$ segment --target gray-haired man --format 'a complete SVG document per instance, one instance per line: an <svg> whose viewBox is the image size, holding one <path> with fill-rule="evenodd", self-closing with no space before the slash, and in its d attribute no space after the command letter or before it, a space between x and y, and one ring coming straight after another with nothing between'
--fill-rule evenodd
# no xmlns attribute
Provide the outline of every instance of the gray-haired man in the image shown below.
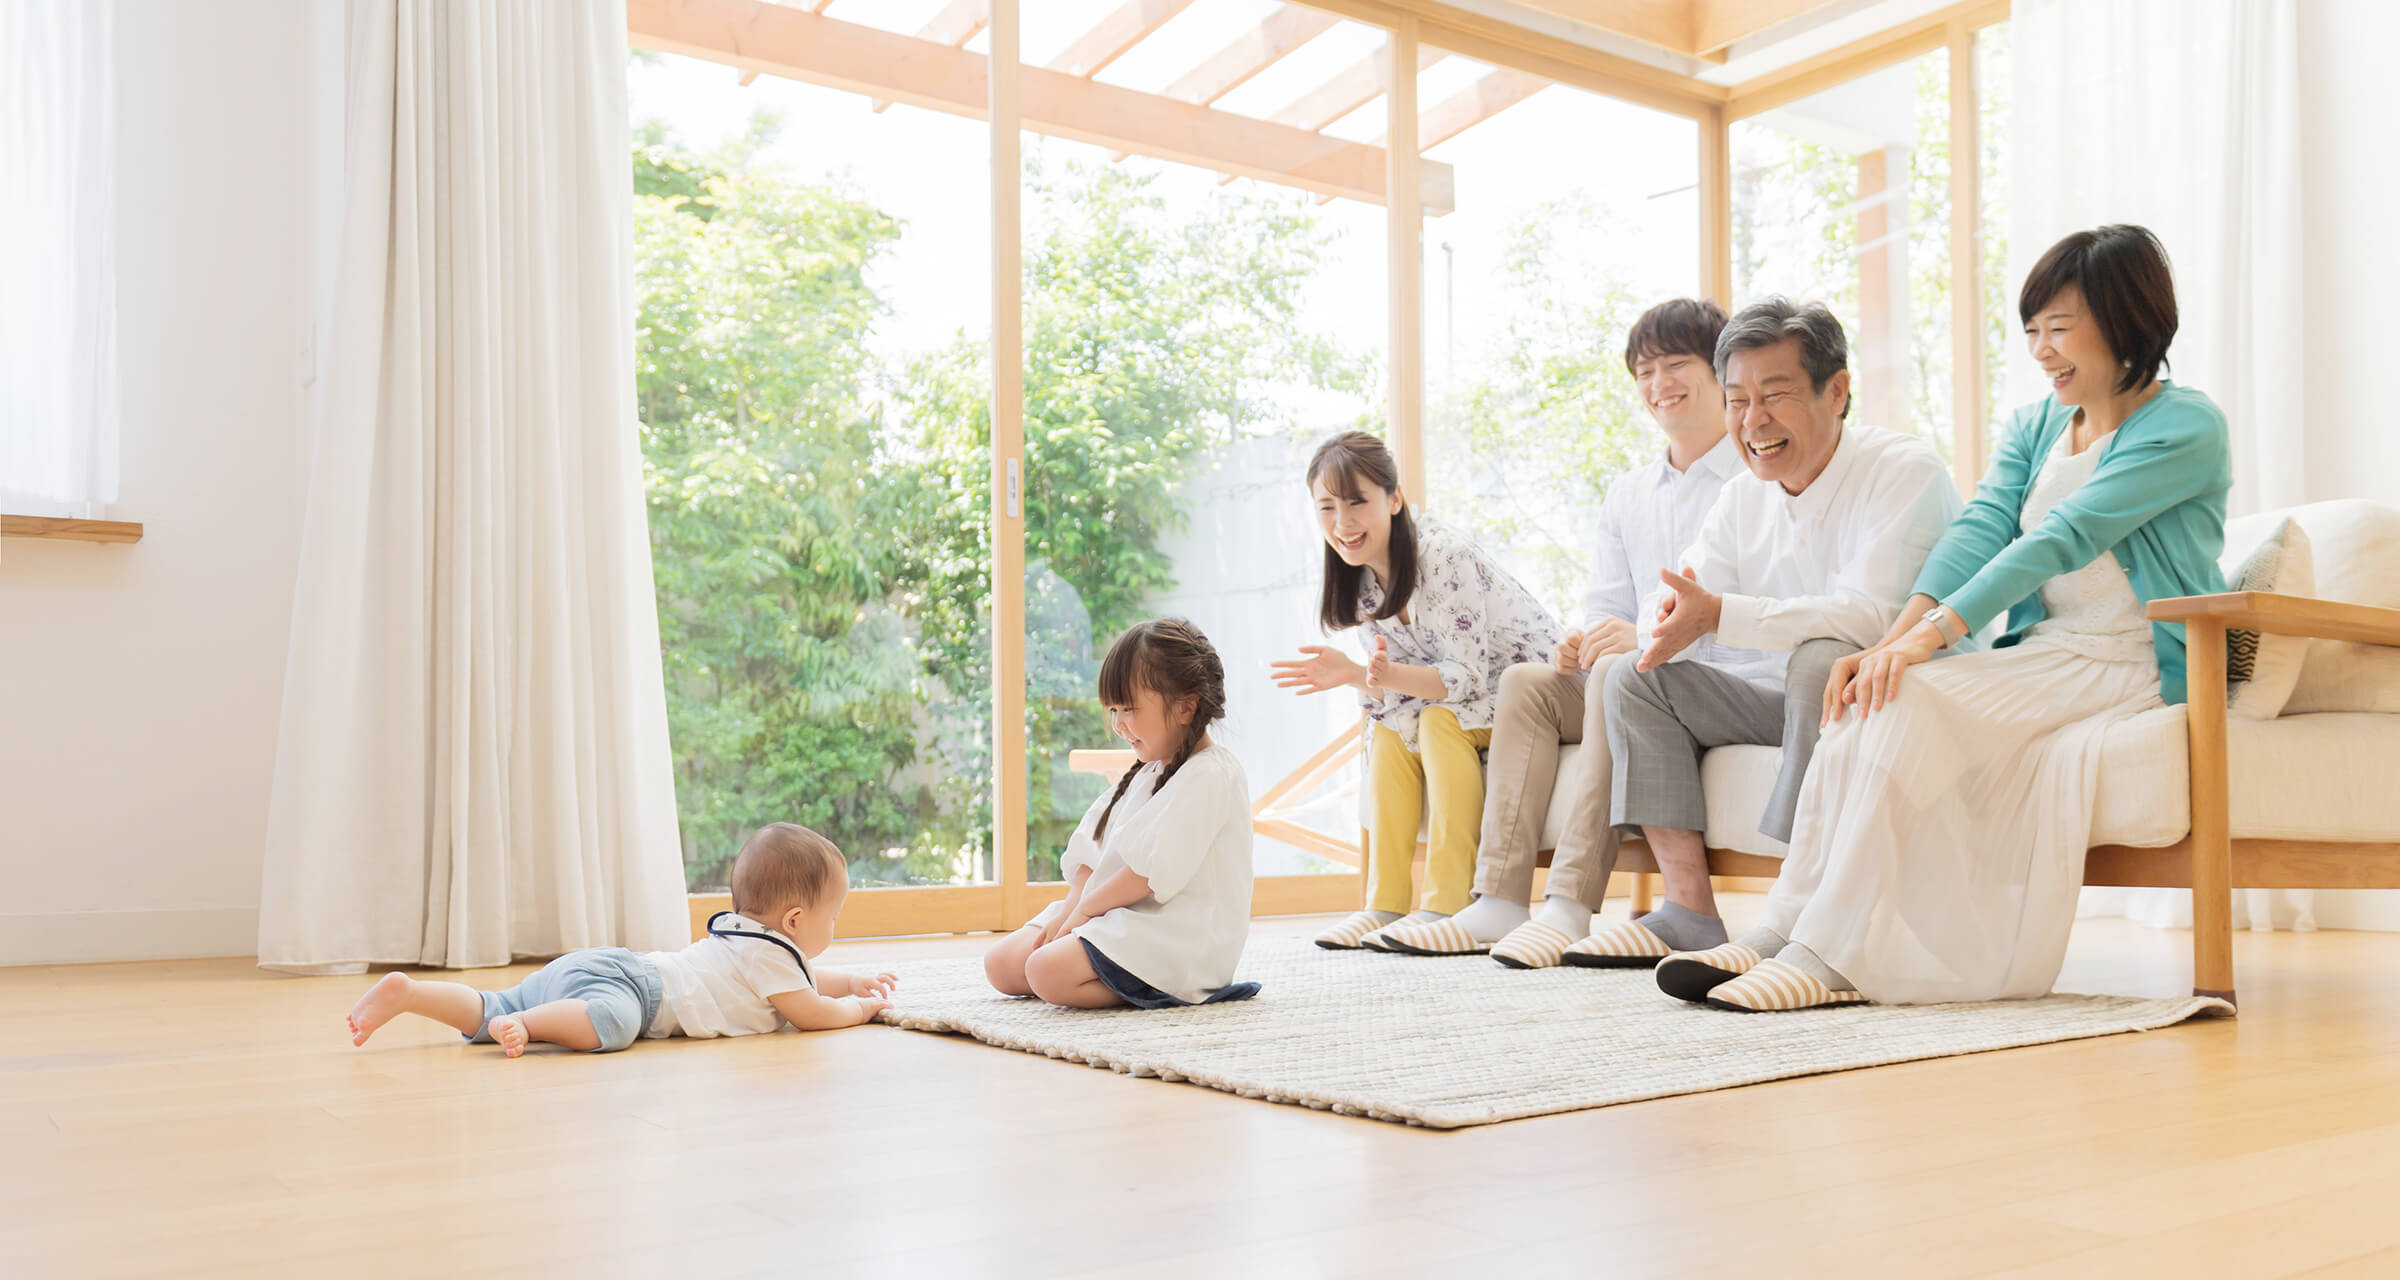
<svg viewBox="0 0 2400 1280"><path fill-rule="evenodd" d="M1726 391L1728 428L1749 473L1726 482L1679 574L1666 572L1640 614L1639 659L1613 668L1603 693L1613 765L1612 820L1620 831L1646 839L1665 879L1666 903L1645 917L1593 933L1564 956L1567 963L1601 967L1649 967L1672 951L1700 950L1727 942L1708 878L1700 756L1711 747L1744 742L1785 747L1783 769L1759 829L1787 840L1807 759L1815 744L1820 700L1791 690L1820 689L1840 655L1875 643L1897 615L1926 556L1962 503L1937 452L1920 440L1877 428L1843 425L1851 399L1846 337L1829 310L1773 297L1738 312L1719 337L1714 364ZM1698 639L1712 635L1733 648L1763 651L1765 658L1724 666L1683 658Z"/></svg>

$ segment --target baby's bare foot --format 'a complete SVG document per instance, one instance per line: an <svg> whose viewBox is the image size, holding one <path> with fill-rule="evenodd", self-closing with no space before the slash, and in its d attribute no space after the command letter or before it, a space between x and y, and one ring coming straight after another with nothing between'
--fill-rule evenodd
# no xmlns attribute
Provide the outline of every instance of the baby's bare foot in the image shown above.
<svg viewBox="0 0 2400 1280"><path fill-rule="evenodd" d="M488 1034L502 1047L507 1057L512 1059L522 1055L530 1038L521 1016L511 1014L491 1019L487 1025Z"/></svg>
<svg viewBox="0 0 2400 1280"><path fill-rule="evenodd" d="M412 981L406 973L393 972L387 974L356 1002L347 1019L355 1045L363 1045L374 1032L405 1009Z"/></svg>

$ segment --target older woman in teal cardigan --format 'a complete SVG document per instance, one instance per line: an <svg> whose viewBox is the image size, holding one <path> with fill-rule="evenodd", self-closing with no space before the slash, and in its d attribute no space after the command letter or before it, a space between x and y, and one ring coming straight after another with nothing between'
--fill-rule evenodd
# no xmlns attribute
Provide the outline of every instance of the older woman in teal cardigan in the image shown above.
<svg viewBox="0 0 2400 1280"><path fill-rule="evenodd" d="M1761 927L1733 943L1663 961L1657 979L1667 993L1728 1010L1763 1012L1862 1002L1921 1003L2042 996L2055 981L2076 909L2104 732L2118 721L2186 697L2183 628L2145 619L2148 600L2224 590L2218 566L2231 464L2224 416L2205 395L2159 378L2178 318L2165 251L2146 228L2113 225L2066 237L2033 268L2018 301L2031 353L2053 385L2051 395L2013 415L1975 497L1932 551L1903 615L1875 647L1841 661L1827 686L1825 734L1804 784L1790 848ZM2005 611L2006 633L1986 649L1970 638Z"/></svg>

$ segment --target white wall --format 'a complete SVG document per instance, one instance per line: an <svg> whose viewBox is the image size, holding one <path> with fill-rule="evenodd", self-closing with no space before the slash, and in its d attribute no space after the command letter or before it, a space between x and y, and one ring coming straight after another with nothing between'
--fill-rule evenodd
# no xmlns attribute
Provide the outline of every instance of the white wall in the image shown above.
<svg viewBox="0 0 2400 1280"><path fill-rule="evenodd" d="M305 310L299 205L309 0L120 0L118 20L118 212L123 431L121 500L111 514L146 524L145 541L129 547L10 540L0 551L0 963L252 954L298 525L299 348Z"/></svg>
<svg viewBox="0 0 2400 1280"><path fill-rule="evenodd" d="M2388 90L2388 51L2400 43L2400 6L2385 0L2306 0L2300 5L2301 87L2305 245L2304 284L2309 310L2306 366L2298 373L2308 395L2306 432L2308 495L2314 500L2353 497L2400 503L2400 434L2391 427L2386 351L2400 316L2400 250L2392 210L2400 206L2400 173L2391 165L2393 128L2400 115ZM2318 894L2318 919L2324 927L2400 930L2400 890Z"/></svg>

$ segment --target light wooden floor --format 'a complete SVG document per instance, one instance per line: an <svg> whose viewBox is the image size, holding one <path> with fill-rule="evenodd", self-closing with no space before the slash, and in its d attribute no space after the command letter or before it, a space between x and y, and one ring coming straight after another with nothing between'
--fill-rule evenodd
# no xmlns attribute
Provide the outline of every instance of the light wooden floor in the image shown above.
<svg viewBox="0 0 2400 1280"><path fill-rule="evenodd" d="M235 960L0 970L0 1275L525 1275L1136 1276L1606 1276L1969 1275L2396 1276L2400 1262L2400 934L2242 935L2242 1017L2150 1033L1849 1073L1448 1133L1331 1116L891 1029L640 1045L623 1055L502 1058L432 1025L392 1025L364 1050L348 1046L341 1019L364 979L277 979ZM2064 988L2168 995L2187 983L2188 936L2093 920L2080 925ZM975 942L946 940L837 947L836 963L957 952ZM514 970L477 973L478 986L513 981Z"/></svg>

